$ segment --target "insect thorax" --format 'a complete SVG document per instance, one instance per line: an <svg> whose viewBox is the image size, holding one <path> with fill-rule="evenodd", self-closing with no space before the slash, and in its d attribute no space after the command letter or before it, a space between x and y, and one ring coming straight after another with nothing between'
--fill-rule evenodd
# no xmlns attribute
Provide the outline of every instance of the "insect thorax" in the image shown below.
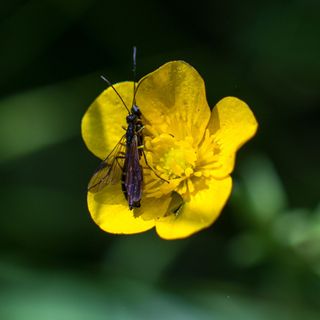
<svg viewBox="0 0 320 320"><path fill-rule="evenodd" d="M130 124L137 125L141 123L141 118L142 114L139 108L139 107L134 104L133 103L130 114L126 117L127 124L130 126Z"/></svg>
<svg viewBox="0 0 320 320"><path fill-rule="evenodd" d="M142 114L141 113L140 109L137 105L133 104L131 109L131 113L136 115L140 118Z"/></svg>

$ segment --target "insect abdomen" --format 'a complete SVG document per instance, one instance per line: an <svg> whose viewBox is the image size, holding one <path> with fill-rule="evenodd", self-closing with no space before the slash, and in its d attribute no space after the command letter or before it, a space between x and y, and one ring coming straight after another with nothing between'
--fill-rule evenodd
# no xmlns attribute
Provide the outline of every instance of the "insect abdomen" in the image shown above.
<svg viewBox="0 0 320 320"><path fill-rule="evenodd" d="M142 194L142 183L143 177L142 168L139 162L140 158L140 155L138 147L139 142L138 135L140 134L134 134L129 145L127 145L126 155L122 174L121 179L121 185L123 193L128 202L129 207L130 211L131 209L140 207L140 202Z"/></svg>
<svg viewBox="0 0 320 320"><path fill-rule="evenodd" d="M125 183L126 177L126 173L127 172L123 171L121 177L121 185L122 191L124 195L126 200L128 200L128 198L127 189Z"/></svg>

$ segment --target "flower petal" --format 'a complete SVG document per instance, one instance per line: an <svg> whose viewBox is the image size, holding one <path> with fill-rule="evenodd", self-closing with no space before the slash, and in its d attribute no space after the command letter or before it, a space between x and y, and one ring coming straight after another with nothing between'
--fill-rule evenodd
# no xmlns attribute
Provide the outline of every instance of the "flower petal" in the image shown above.
<svg viewBox="0 0 320 320"><path fill-rule="evenodd" d="M102 191L95 193L88 192L88 196L87 198L89 211L96 224L103 230L110 233L121 234L130 234L142 232L151 229L155 224L153 220L146 221L139 217L135 217L133 211L129 210L127 201L125 199L121 191L121 187L118 185L107 185Z"/></svg>
<svg viewBox="0 0 320 320"><path fill-rule="evenodd" d="M82 120L82 136L88 148L93 154L102 159L105 158L118 142L125 132L121 126L126 126L126 116L128 113L123 103L111 86L101 93L88 109ZM133 97L133 82L121 82L123 83L118 83L113 86L118 92L129 109L130 111Z"/></svg>
<svg viewBox="0 0 320 320"><path fill-rule="evenodd" d="M143 197L141 201L141 206L140 208L136 208L134 211L135 216L138 216L146 220L156 219L163 216L167 213L169 205L171 201L171 196L169 195L165 195L160 198L148 197Z"/></svg>
<svg viewBox="0 0 320 320"><path fill-rule="evenodd" d="M232 171L234 167L236 151L247 141L255 135L258 125L256 120L252 112L246 103L235 97L225 97L217 103L212 112L208 127L210 133L214 135L214 141L218 144L220 151L218 156L220 165L219 169L215 169L214 174L214 178L223 178L229 175Z"/></svg>
<svg viewBox="0 0 320 320"><path fill-rule="evenodd" d="M232 186L232 181L230 176L222 180L216 180L212 179L208 184L208 188L201 191L192 196L190 201L184 203L178 211L178 215L172 214L156 222L156 229L159 236L165 239L175 239L187 237L194 233L211 225L219 215L231 192Z"/></svg>
<svg viewBox="0 0 320 320"><path fill-rule="evenodd" d="M165 64L155 71L142 78L139 82L136 96L137 100L137 104L141 110L145 120L146 128L154 136L164 132L173 136L180 140L184 139L187 135L194 138L194 143L198 144L201 140L210 117L210 110L206 100L205 88L204 81L196 70L184 61L173 61Z"/></svg>

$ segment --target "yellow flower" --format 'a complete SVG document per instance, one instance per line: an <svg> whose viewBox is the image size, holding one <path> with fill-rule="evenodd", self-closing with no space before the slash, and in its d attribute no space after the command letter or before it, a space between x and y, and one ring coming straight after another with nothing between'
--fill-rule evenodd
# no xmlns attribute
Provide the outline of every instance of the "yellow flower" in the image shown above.
<svg viewBox="0 0 320 320"><path fill-rule="evenodd" d="M93 219L101 229L107 232L121 234L130 234L142 232L155 227L159 236L165 239L184 238L212 224L219 215L231 192L232 182L230 175L234 168L236 151L248 140L253 137L257 129L257 123L249 107L242 101L234 97L226 97L219 101L211 112L206 100L204 81L195 69L183 61L173 61L165 64L139 81L136 102L142 113L144 144L144 150L148 163L155 172L148 167L141 157L144 179L141 207L130 210L121 189L120 183L107 185L97 193L88 192L88 207ZM82 135L88 149L100 159L104 159L124 134L123 126L126 126L127 111L113 89L109 87L94 101L85 114L82 121ZM123 82L114 85L126 104L131 107L133 97L133 82Z"/></svg>

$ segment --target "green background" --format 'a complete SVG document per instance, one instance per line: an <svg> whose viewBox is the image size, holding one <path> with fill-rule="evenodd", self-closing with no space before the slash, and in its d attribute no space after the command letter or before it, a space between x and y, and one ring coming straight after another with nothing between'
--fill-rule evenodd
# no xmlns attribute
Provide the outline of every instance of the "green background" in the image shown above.
<svg viewBox="0 0 320 320"><path fill-rule="evenodd" d="M319 117L320 91L320 1L196 1L191 3L170 1L28 0L7 0L0 3L0 173L1 177L0 252L0 320L161 319L319 319L320 291ZM259 123L259 133L238 153L232 197L217 222L210 228L184 240L166 241L159 239L154 231L132 236L116 236L104 233L90 220L86 205L86 184L99 161L85 147L80 134L80 121L88 106L105 87L98 75L104 74L113 82L132 80L132 45L137 45L138 78L171 60L182 59L194 66L205 79L208 100L211 107L224 96L235 95L250 105Z"/></svg>

